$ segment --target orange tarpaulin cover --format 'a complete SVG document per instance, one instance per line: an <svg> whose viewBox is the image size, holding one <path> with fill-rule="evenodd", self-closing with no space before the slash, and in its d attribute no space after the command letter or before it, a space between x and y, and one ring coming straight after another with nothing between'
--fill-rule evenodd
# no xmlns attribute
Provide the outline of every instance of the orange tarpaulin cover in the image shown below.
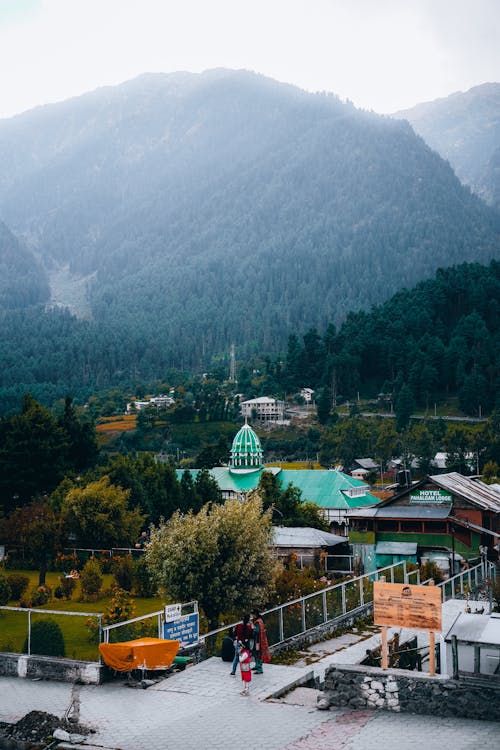
<svg viewBox="0 0 500 750"><path fill-rule="evenodd" d="M117 671L129 671L140 668L152 669L161 668L166 668L171 665L178 651L180 645L179 641L153 638L142 638L135 640L112 644L103 643L99 644L99 650L106 665Z"/></svg>

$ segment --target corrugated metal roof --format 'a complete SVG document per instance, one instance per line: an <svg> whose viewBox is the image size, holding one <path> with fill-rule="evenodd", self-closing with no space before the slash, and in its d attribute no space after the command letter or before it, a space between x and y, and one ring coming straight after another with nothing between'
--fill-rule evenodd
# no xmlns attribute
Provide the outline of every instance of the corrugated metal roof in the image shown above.
<svg viewBox="0 0 500 750"><path fill-rule="evenodd" d="M409 555L416 555L417 551L417 543L407 542L377 542L375 550L376 554Z"/></svg>
<svg viewBox="0 0 500 750"><path fill-rule="evenodd" d="M500 513L500 495L496 491L480 481L471 479L456 472L431 476L430 478L436 485L454 494L459 495L484 509Z"/></svg>
<svg viewBox="0 0 500 750"><path fill-rule="evenodd" d="M347 543L348 539L344 537L308 527L279 527L273 527L274 542L274 546L281 547L312 548L318 548Z"/></svg>
<svg viewBox="0 0 500 750"><path fill-rule="evenodd" d="M452 636L456 636L457 639L479 643L500 644L500 615L496 614L491 615L479 614L460 613L445 637L445 641L450 641Z"/></svg>
<svg viewBox="0 0 500 750"><path fill-rule="evenodd" d="M380 500L368 492L368 484L340 472L332 470L299 470L259 469L250 473L236 474L230 471L228 467L215 467L208 472L215 480L222 491L235 493L252 491L258 487L262 471L272 471L277 474L283 489L292 484L301 491L302 500L308 500L315 503L323 509L346 509L378 504ZM350 496L346 493L358 490L363 490L363 494ZM176 470L178 480L182 477L183 470ZM194 479L199 470L190 470Z"/></svg>
<svg viewBox="0 0 500 750"><path fill-rule="evenodd" d="M425 506L421 505L401 506L394 505L377 508L375 514L377 518L412 519L446 519L450 514L452 507L451 505L439 506Z"/></svg>
<svg viewBox="0 0 500 750"><path fill-rule="evenodd" d="M353 460L362 468L366 470L378 469L379 465L371 458L357 458Z"/></svg>
<svg viewBox="0 0 500 750"><path fill-rule="evenodd" d="M404 506L390 505L388 506L353 509L347 514L350 518L371 518L402 519L433 519L438 520L448 518L452 509L452 505L440 506L424 506L420 505Z"/></svg>

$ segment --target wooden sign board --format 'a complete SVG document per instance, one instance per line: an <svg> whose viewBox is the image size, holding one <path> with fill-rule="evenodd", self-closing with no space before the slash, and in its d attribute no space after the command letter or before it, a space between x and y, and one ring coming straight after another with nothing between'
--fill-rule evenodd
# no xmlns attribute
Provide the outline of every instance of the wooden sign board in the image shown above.
<svg viewBox="0 0 500 750"><path fill-rule="evenodd" d="M442 631L442 612L441 589L434 586L421 586L405 584L374 582L374 625L385 625L431 631Z"/></svg>

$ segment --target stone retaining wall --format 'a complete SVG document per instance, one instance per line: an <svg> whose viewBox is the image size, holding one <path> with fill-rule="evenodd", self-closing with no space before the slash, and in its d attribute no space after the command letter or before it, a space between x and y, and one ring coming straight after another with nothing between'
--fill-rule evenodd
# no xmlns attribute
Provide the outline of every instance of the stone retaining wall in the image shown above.
<svg viewBox="0 0 500 750"><path fill-rule="evenodd" d="M77 681L86 684L101 684L103 677L103 667L98 663L43 656L9 653L0 653L0 676L18 677L32 679L36 678L47 679L72 683Z"/></svg>
<svg viewBox="0 0 500 750"><path fill-rule="evenodd" d="M500 684L485 680L484 685L460 680L454 680L442 674L431 678L428 674L397 669L385 670L374 667L343 665L326 669L323 708L345 706L445 716L455 716L466 718L500 721Z"/></svg>

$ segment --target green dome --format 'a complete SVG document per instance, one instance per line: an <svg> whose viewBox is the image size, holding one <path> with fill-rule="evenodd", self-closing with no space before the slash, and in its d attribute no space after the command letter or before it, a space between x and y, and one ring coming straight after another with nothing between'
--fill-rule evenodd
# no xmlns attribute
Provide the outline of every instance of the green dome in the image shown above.
<svg viewBox="0 0 500 750"><path fill-rule="evenodd" d="M262 468L263 464L263 453L260 441L257 435L249 425L245 423L238 432L234 438L231 450L230 467L230 471L243 472L256 470Z"/></svg>

